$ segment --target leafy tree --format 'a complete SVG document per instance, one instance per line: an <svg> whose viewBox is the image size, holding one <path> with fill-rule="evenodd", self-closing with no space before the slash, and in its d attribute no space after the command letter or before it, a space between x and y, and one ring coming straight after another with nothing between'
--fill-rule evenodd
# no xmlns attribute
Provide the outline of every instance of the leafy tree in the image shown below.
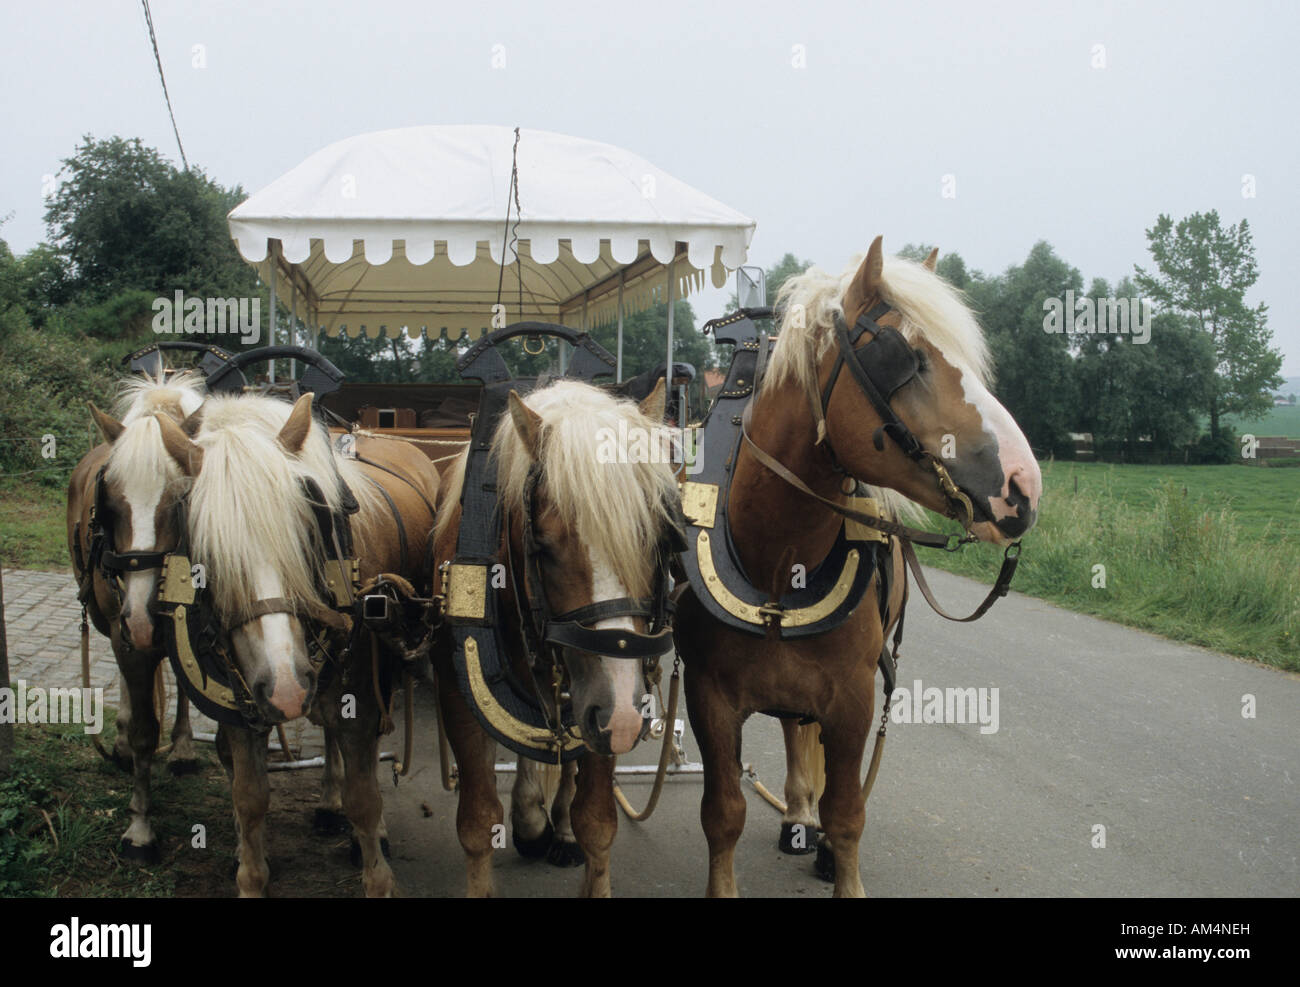
<svg viewBox="0 0 1300 987"><path fill-rule="evenodd" d="M1271 404L1267 390L1281 385L1282 352L1271 347L1272 333L1267 327L1267 307L1262 303L1250 308L1243 297L1259 276L1248 222L1223 226L1216 210L1192 215L1176 223L1163 213L1146 233L1156 271L1136 267L1137 285L1167 310L1183 316L1212 342L1217 372L1203 407L1208 411L1211 443L1219 444L1222 416L1231 412L1254 418L1262 415Z"/></svg>
<svg viewBox="0 0 1300 987"><path fill-rule="evenodd" d="M1038 241L1024 262L995 277L972 276L965 289L983 324L997 371L994 393L1018 422L1037 454L1069 455L1073 450L1069 435L1078 418L1078 385L1066 335L1044 332L1044 299L1051 297L1063 298L1067 289L1078 292L1082 286L1081 273L1056 255L1049 243Z"/></svg>
<svg viewBox="0 0 1300 987"><path fill-rule="evenodd" d="M87 135L72 157L62 162L61 182L48 205L45 218L54 253L63 266L62 280L68 295L83 304L94 305L127 291L141 290L167 296L177 290L200 296L250 295L256 291L256 274L240 257L227 231L226 214L245 197L241 188L224 189L199 170L180 171L138 139L111 138L99 141Z"/></svg>

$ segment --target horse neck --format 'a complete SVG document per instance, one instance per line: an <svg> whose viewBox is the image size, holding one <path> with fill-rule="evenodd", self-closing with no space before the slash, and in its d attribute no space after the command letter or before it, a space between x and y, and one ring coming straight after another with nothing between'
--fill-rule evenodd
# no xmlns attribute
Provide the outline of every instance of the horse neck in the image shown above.
<svg viewBox="0 0 1300 987"><path fill-rule="evenodd" d="M799 491L761 464L742 440L733 475L728 504L728 517L732 538L746 572L759 588L767 591L789 548L794 550L793 562L812 570L824 560L833 545L842 522L838 514ZM839 500L842 475L835 471L826 445L816 446L816 428L807 392L797 383L789 380L762 390L754 400L748 429L751 440L824 498ZM788 587L788 572L781 575L782 583Z"/></svg>

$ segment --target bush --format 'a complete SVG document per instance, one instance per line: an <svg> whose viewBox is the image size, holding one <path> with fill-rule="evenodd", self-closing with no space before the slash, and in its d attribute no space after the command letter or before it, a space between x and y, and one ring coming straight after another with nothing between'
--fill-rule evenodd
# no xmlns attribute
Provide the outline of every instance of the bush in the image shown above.
<svg viewBox="0 0 1300 987"><path fill-rule="evenodd" d="M1209 432L1201 434L1191 448L1189 459L1192 464L1227 464L1238 462L1240 458L1240 447L1237 436L1231 429L1223 428L1216 440Z"/></svg>
<svg viewBox="0 0 1300 987"><path fill-rule="evenodd" d="M86 401L106 402L114 387L114 377L93 360L93 344L83 337L48 329L41 331L23 327L9 332L0 342L0 419L4 424L4 441L0 441L0 476L17 473L30 473L47 485L65 486L74 465L91 446L92 436ZM54 435L54 457L44 457L42 436Z"/></svg>

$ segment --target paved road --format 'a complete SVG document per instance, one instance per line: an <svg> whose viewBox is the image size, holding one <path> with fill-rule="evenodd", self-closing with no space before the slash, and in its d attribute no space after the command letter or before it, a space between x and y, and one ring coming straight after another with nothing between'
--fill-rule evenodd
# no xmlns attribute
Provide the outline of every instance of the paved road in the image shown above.
<svg viewBox="0 0 1300 987"><path fill-rule="evenodd" d="M997 732L982 732L979 723L894 723L868 817L861 867L868 894L880 896L1300 896L1300 678L1086 617L1013 593L975 626L948 625L916 599L909 617L899 684L997 691ZM398 878L407 895L456 895L463 890L463 862L454 831L455 796L440 791L428 695L422 694L417 719L421 742L412 777L384 790ZM647 824L622 823L614 851L614 893L690 897L703 892L706 849L699 823L699 779L671 779L656 814ZM826 896L829 888L812 877L809 858L786 857L774 849L779 816L748 787L749 815L737 862L741 892L753 896ZM51 663L40 674L77 673L75 651L59 663L57 651L68 648L66 632L54 619L25 620L24 573L5 572L15 679L38 657ZM496 860L498 890L507 895L567 895L577 890L578 874L523 860L507 849ZM778 793L784 764L777 722L757 716L745 728L743 756ZM946 604L973 607L984 591L971 581L931 570L932 582ZM642 802L649 785L627 785L632 801ZM1255 717L1243 718L1243 696L1254 696ZM626 761L649 763L656 753L645 748ZM1096 826L1105 826L1105 848L1094 847ZM688 733L687 752L699 756Z"/></svg>
<svg viewBox="0 0 1300 987"><path fill-rule="evenodd" d="M917 597L909 614L899 684L998 690L998 731L983 733L978 723L894 723L872 802L861 856L864 885L875 896L1300 896L1300 678L1077 614L1013 593L975 626L940 621ZM686 777L671 781L656 813L645 825L623 821L614 851L615 893L663 896L699 895L704 890L705 842L698 822L700 781ZM447 894L464 886L454 835L454 797L441 792L431 757L392 797L389 818L398 851L397 874L410 894ZM758 896L828 895L828 887L812 877L809 858L788 857L775 850L778 816L748 785L749 812L736 867L742 894ZM577 876L518 858L512 850L497 853L498 889L512 895L568 894L577 888ZM777 721L755 716L745 728L743 757L777 793L783 776L783 750ZM969 580L930 570L936 592L956 608L973 608L985 591ZM1243 695L1255 696L1256 717L1242 718ZM404 808L422 801L435 810L428 819ZM649 785L629 785L634 803L641 804ZM1094 847L1094 826L1105 826L1105 848Z"/></svg>

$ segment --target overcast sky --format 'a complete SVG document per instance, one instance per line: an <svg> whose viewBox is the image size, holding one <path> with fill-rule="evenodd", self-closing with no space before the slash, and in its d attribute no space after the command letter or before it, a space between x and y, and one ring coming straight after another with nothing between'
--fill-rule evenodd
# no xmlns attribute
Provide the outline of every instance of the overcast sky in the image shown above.
<svg viewBox="0 0 1300 987"><path fill-rule="evenodd" d="M1250 301L1265 301L1287 376L1300 376L1300 306L1292 289L1300 263L1297 6L1285 3L763 3L447 3L317 0L307 3L152 2L153 19L187 157L221 183L256 191L329 142L367 131L431 123L489 123L546 129L622 145L758 221L749 261L768 266L788 251L837 270L881 232L887 249L922 241L960 252L970 267L994 273L1022 260L1034 242L1044 238L1085 276L1116 280L1147 260L1144 231L1162 211L1177 217L1215 207L1226 221L1250 220L1262 273ZM136 136L179 162L139 1L8 3L0 17L0 77L3 81L0 170L0 235L19 253L44 238L42 184L85 134ZM700 320L720 313L727 293L710 291L693 299ZM494 45L504 45L505 68L492 68ZM955 178L955 198L942 196L944 175ZM1242 197L1245 175L1254 176L1255 198ZM207 66L193 67L199 44Z"/></svg>

